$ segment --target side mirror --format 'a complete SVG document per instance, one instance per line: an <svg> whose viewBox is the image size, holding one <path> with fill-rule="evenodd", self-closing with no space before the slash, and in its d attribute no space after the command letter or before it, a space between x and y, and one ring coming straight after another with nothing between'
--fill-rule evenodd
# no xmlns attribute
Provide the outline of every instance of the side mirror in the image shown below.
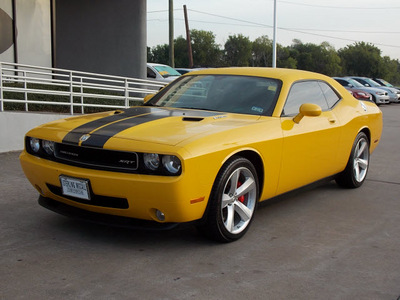
<svg viewBox="0 0 400 300"><path fill-rule="evenodd" d="M305 116L313 117L321 115L322 111L321 107L318 105L310 103L304 103L306 104L302 104L299 109L299 114L294 117L293 120L294 122L298 124L302 119Z"/></svg>
<svg viewBox="0 0 400 300"><path fill-rule="evenodd" d="M144 103L146 103L156 94L149 94L145 96L143 100Z"/></svg>
<svg viewBox="0 0 400 300"><path fill-rule="evenodd" d="M351 84L346 85L351 88L355 87Z"/></svg>

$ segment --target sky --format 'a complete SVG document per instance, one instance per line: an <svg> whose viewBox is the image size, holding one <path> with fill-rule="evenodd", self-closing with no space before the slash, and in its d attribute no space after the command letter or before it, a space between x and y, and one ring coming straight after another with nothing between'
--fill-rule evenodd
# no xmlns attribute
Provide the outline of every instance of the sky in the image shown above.
<svg viewBox="0 0 400 300"><path fill-rule="evenodd" d="M286 1L276 0L277 19L277 29L276 42L284 46L291 46L293 39L298 39L303 43L321 44L326 41L338 50L356 42L366 42L374 45L382 51L382 56L388 56L392 59L400 59L400 0L394 0L290 0ZM229 36L241 34L248 37L253 41L260 36L267 35L271 40L273 36L273 24L274 0L174 0L174 37L186 36L183 9L184 4L187 8L190 29L211 31L216 35L215 42L223 47ZM169 38L168 19L169 0L147 0L147 39L149 47L168 43Z"/></svg>

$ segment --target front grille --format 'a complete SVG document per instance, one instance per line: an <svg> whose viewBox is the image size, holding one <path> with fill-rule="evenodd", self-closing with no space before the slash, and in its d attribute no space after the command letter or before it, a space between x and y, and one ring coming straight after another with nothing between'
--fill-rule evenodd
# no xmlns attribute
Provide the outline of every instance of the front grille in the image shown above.
<svg viewBox="0 0 400 300"><path fill-rule="evenodd" d="M57 161L67 164L97 169L122 172L137 172L139 165L139 161L138 154L134 152L127 152L103 149L91 148L57 143L55 145L55 150L54 154Z"/></svg>
<svg viewBox="0 0 400 300"><path fill-rule="evenodd" d="M129 208L129 205L127 199L123 198L103 196L101 195L97 195L92 192L91 193L91 200L85 200L69 196L63 195L62 192L61 187L49 184L46 184L50 191L54 194L58 196L63 197L76 202L90 205L103 207L114 208L125 209Z"/></svg>

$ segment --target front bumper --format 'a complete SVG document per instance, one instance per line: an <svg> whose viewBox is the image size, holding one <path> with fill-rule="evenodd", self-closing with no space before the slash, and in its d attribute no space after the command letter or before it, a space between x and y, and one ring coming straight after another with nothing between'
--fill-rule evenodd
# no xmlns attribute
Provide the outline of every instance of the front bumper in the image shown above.
<svg viewBox="0 0 400 300"><path fill-rule="evenodd" d="M389 96L385 96L375 95L376 99L376 104L386 104L390 103L390 99Z"/></svg>
<svg viewBox="0 0 400 300"><path fill-rule="evenodd" d="M176 177L133 174L87 169L63 164L32 156L24 151L20 156L20 162L26 176L31 183L39 192L42 197L51 199L69 206L99 214L111 215L143 220L156 221L162 223L175 223L188 222L201 219L206 208L209 194L211 190L212 183L199 179L197 173L191 174L182 174ZM81 200L63 196L61 191L60 175L88 179L95 200ZM166 216L162 221L157 218L156 210L160 211ZM201 180L205 184L198 184Z"/></svg>
<svg viewBox="0 0 400 300"><path fill-rule="evenodd" d="M97 213L85 210L75 207L66 204L52 199L41 196L39 196L38 203L43 207L60 214L68 217L82 221L90 222L98 224L109 225L119 227L135 229L158 230L169 230L175 228L180 223L160 223L151 221L135 219L130 218L104 214Z"/></svg>

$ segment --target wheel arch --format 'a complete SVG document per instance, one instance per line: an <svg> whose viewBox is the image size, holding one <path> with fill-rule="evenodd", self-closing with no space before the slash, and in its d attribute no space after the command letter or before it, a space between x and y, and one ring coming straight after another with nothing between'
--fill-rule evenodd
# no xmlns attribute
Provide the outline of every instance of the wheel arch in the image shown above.
<svg viewBox="0 0 400 300"><path fill-rule="evenodd" d="M234 157L240 157L245 158L250 161L253 165L257 173L257 177L259 182L259 196L261 197L264 186L264 163L259 153L254 150L249 149L245 149L237 152L232 153L228 156L226 157L221 166L221 167L218 172L218 174L224 164L228 161ZM206 220L206 216L209 209L210 203L210 201L208 201L206 208L204 211L203 216L200 220L199 222L202 223Z"/></svg>
<svg viewBox="0 0 400 300"><path fill-rule="evenodd" d="M371 133L369 128L367 127L362 128L359 132L359 133L361 132L365 133L368 139L369 143L371 143Z"/></svg>
<svg viewBox="0 0 400 300"><path fill-rule="evenodd" d="M261 196L263 190L264 176L265 176L264 171L264 163L260 155L256 152L252 150L243 150L233 154L232 156L227 159L229 159L234 156L237 156L245 158L249 160L253 165L256 170L259 183L259 195Z"/></svg>

